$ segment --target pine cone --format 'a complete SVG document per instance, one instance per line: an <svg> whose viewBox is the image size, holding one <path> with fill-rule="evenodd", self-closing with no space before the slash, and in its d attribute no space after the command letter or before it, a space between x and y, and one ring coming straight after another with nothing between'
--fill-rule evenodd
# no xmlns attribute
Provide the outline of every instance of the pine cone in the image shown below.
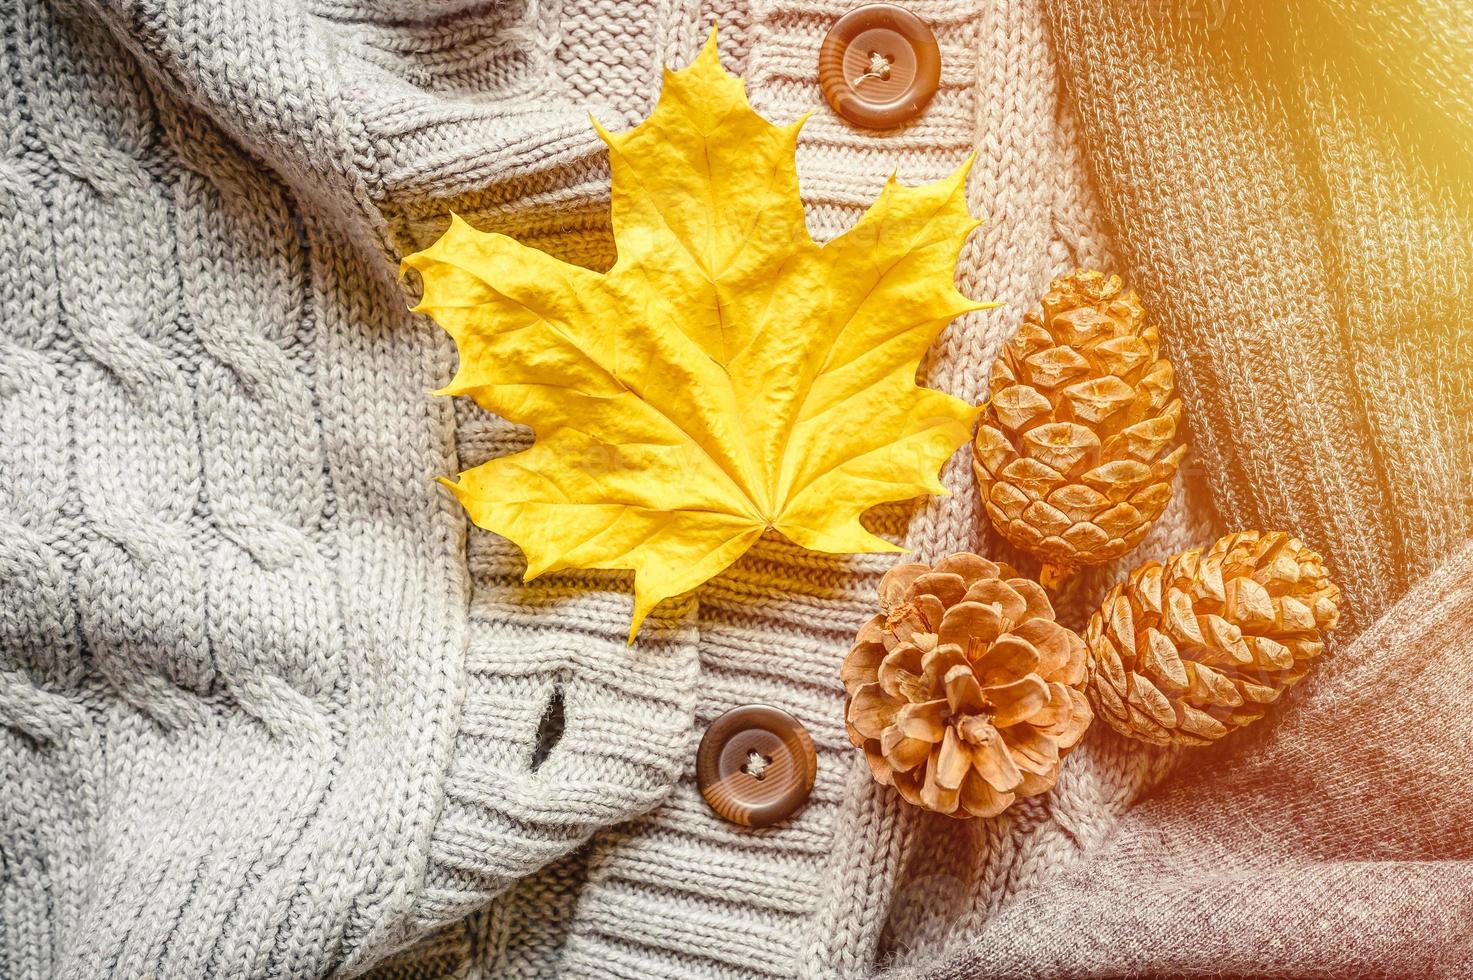
<svg viewBox="0 0 1473 980"><path fill-rule="evenodd" d="M1007 540L1045 560L1041 581L1051 587L1080 566L1113 560L1136 548L1171 497L1173 477L1187 449L1178 437L1182 404L1175 398L1173 366L1159 354L1159 334L1132 291L1123 291L1120 277L1082 270L1053 280L1040 311L1032 311L992 367L987 415L974 438L973 467L990 521Z"/></svg>
<svg viewBox="0 0 1473 980"><path fill-rule="evenodd" d="M1079 635L1054 622L1054 610L1041 586L974 554L951 554L933 568L917 563L892 568L880 583L881 612L862 628L840 672L848 693L846 719L851 742L865 750L875 780L895 787L908 802L959 818L996 815L1018 798L1048 791L1057 780L1060 758L1076 745L1093 718L1083 688L1087 672L1087 652Z"/></svg>
<svg viewBox="0 0 1473 980"><path fill-rule="evenodd" d="M1336 627L1340 590L1329 580L1320 557L1288 534L1245 531L1222 537L1205 554L1194 548L1162 564L1147 562L1108 594L1085 631L1092 664L1089 693L1097 711L1118 732L1154 744L1205 744L1260 718L1285 689L1299 680L1325 648L1321 634Z"/></svg>

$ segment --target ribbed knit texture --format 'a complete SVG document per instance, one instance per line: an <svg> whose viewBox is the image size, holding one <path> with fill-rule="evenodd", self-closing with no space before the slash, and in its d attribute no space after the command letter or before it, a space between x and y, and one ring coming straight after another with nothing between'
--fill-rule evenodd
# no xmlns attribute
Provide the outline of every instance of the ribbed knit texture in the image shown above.
<svg viewBox="0 0 1473 980"><path fill-rule="evenodd" d="M1473 15L1467 4L1429 0L1390 4L1224 5L1220 16L1198 6L1059 1L1050 4L1064 70L1087 130L1085 143L1133 278L1163 319L1163 344L1176 360L1188 420L1220 512L1231 527L1288 527L1323 554L1347 598L1348 623L1362 628L1473 533L1473 333L1465 323L1473 286L1473 173L1468 164L1473 127L1467 70Z"/></svg>
<svg viewBox="0 0 1473 980"><path fill-rule="evenodd" d="M727 67L744 73L756 108L780 122L819 106L799 145L799 173L814 237L827 240L851 225L894 170L908 183L940 178L977 151L968 199L987 223L964 250L958 278L965 293L1006 305L954 323L925 369L933 385L978 401L990 359L1055 273L1109 260L1039 5L928 0L910 5L935 29L944 58L941 91L917 122L889 133L858 132L825 109L815 77L818 43L847 3L665 0L651 5L320 0L316 3L19 0L1 13L0 246L8 258L0 355L0 972L9 977L303 977L379 969L384 977L847 977L928 948L1076 856L1162 767L1103 734L1070 758L1056 793L993 821L958 825L922 817L873 784L843 733L838 664L891 558L814 556L772 537L709 586L660 608L628 650L628 576L570 572L525 586L518 550L466 522L433 479L527 444L527 432L429 392L450 377L455 353L436 327L410 315L392 274L400 254L434 240L449 211L595 268L612 262L605 161L586 114L615 129L637 122L657 97L661 64L685 64L717 20ZM693 749L705 724L729 707L756 700L791 710L811 731L819 752L818 785L794 819L756 832L720 822L694 789ZM953 497L880 509L874 525L929 560L959 548L986 548L965 456L944 473ZM1211 537L1210 520L1186 495L1142 549L1158 555ZM1111 569L1080 577L1060 603L1075 623Z"/></svg>

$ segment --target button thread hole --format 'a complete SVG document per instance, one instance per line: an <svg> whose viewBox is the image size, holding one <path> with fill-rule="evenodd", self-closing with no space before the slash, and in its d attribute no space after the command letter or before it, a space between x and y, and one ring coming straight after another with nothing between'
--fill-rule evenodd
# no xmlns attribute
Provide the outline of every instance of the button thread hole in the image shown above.
<svg viewBox="0 0 1473 980"><path fill-rule="evenodd" d="M749 750L746 761L740 770L756 780L761 781L765 778L766 772L773 762L772 758L754 750Z"/></svg>
<svg viewBox="0 0 1473 980"><path fill-rule="evenodd" d="M871 79L882 81L889 79L893 65L892 60L882 53L871 50L869 54L868 70L854 79L853 85L857 86L863 81Z"/></svg>

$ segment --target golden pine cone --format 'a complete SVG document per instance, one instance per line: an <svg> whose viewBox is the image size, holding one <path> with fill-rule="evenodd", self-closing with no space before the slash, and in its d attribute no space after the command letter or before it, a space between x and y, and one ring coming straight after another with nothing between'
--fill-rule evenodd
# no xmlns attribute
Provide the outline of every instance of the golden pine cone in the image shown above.
<svg viewBox="0 0 1473 980"><path fill-rule="evenodd" d="M1223 536L1205 552L1194 548L1162 564L1147 562L1110 591L1088 625L1085 638L1091 655L1090 695L1097 712L1118 732L1154 744L1206 744L1262 717L1268 706L1303 676L1325 648L1322 635L1337 625L1340 592L1328 577L1320 557L1288 533L1248 531Z"/></svg>
<svg viewBox="0 0 1473 980"><path fill-rule="evenodd" d="M1086 696L1087 652L1080 636L1055 622L1049 597L1037 583L1017 577L1012 569L968 553L950 555L934 567L911 563L892 568L879 585L882 610L862 627L840 671L847 693L846 720L851 741L864 749L875 780L894 787L911 803L958 818L997 815L1017 798L1045 792L1056 783L1060 759L1077 744L1093 718Z"/></svg>
<svg viewBox="0 0 1473 980"><path fill-rule="evenodd" d="M1078 567L1116 559L1137 547L1170 499L1173 478L1187 449L1179 437L1181 413L1172 366L1160 353L1158 329L1146 315L1134 292L1123 290L1120 276L1081 271L1054 279L1038 311L1032 311L991 368L988 410L973 442L973 467L989 518L1005 539L1045 560L1041 580L1052 587Z"/></svg>

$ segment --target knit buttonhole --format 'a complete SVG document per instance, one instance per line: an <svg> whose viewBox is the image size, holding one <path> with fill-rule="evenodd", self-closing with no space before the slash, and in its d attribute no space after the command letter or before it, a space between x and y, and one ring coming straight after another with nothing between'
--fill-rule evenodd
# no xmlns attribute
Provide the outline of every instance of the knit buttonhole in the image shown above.
<svg viewBox="0 0 1473 980"><path fill-rule="evenodd" d="M538 726L534 748L529 767L532 772L537 771L563 736L565 727L565 716L564 693L562 685L558 685L553 690L545 707Z"/></svg>

